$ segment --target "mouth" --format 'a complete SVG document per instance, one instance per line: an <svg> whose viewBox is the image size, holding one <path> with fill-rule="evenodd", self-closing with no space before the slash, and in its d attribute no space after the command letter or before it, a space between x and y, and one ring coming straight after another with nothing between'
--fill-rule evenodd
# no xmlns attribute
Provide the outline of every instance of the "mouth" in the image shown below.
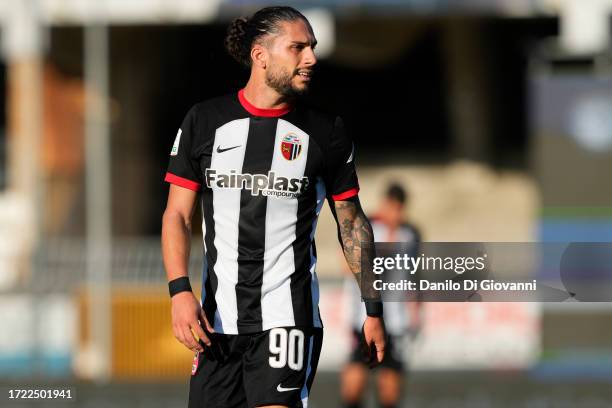
<svg viewBox="0 0 612 408"><path fill-rule="evenodd" d="M301 78L305 80L310 80L313 74L313 70L303 69L297 71L297 75Z"/></svg>

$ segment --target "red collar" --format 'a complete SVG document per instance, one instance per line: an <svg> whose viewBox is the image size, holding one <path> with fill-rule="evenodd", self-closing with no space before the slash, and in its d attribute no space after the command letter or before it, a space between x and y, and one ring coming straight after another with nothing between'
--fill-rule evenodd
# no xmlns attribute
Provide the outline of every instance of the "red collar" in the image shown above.
<svg viewBox="0 0 612 408"><path fill-rule="evenodd" d="M244 93L244 89L241 89L238 93L238 98L242 106L251 114L255 116L268 117L278 117L284 115L293 109L290 105L284 108L272 109L265 109L259 108L253 105L245 98Z"/></svg>

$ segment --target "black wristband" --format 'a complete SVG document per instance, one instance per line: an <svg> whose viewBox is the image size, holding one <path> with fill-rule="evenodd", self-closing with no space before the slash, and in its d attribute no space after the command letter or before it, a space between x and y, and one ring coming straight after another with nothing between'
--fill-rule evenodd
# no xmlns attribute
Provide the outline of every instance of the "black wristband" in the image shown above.
<svg viewBox="0 0 612 408"><path fill-rule="evenodd" d="M191 292L192 290L189 280L189 278L185 276L185 277L176 278L168 283L170 297L172 297L180 292L189 291Z"/></svg>
<svg viewBox="0 0 612 408"><path fill-rule="evenodd" d="M371 301L366 300L365 302L366 312L367 316L372 317L382 317L383 313L383 303L380 301Z"/></svg>

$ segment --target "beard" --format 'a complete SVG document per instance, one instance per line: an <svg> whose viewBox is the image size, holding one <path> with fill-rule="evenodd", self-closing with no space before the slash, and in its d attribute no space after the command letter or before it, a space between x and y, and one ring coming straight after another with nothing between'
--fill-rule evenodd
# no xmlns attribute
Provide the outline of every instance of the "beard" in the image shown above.
<svg viewBox="0 0 612 408"><path fill-rule="evenodd" d="M283 96L288 97L294 97L304 95L308 90L308 85L306 84L301 88L295 87L292 82L293 76L298 75L296 70L292 75L286 68L282 67L274 71L270 70L266 71L265 81L267 85Z"/></svg>

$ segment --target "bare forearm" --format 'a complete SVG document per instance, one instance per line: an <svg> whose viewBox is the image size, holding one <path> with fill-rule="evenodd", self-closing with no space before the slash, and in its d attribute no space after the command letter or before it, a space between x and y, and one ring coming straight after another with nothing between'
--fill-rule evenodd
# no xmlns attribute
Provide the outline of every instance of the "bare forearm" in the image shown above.
<svg viewBox="0 0 612 408"><path fill-rule="evenodd" d="M162 225L162 254L168 281L184 276L188 276L188 266L191 243L191 226L189 222L178 213L166 212L164 215Z"/></svg>

